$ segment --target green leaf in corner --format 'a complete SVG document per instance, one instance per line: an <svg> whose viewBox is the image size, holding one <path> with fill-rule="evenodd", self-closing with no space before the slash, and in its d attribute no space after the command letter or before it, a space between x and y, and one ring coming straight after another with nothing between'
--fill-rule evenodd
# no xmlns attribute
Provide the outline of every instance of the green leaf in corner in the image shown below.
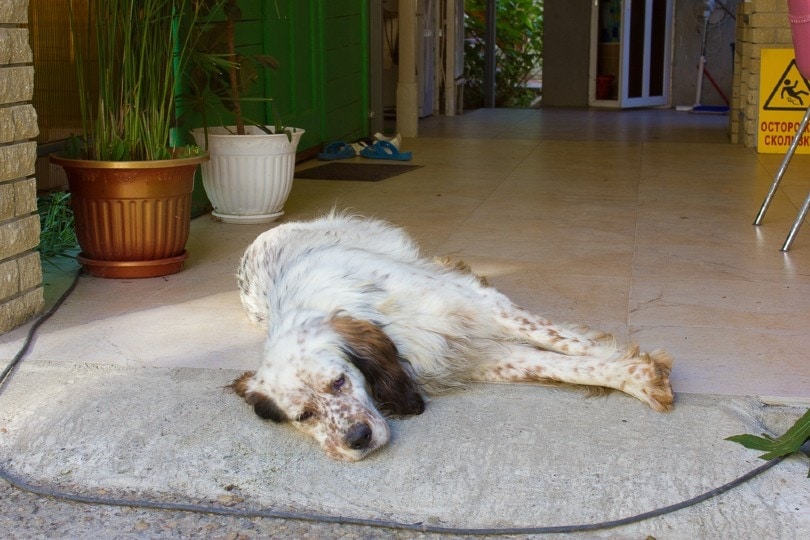
<svg viewBox="0 0 810 540"><path fill-rule="evenodd" d="M739 443L747 448L767 452L759 457L765 460L769 460L784 456L801 451L801 447L810 439L810 408L791 428L790 428L781 436L777 438L773 438L765 434L761 437L748 434L737 435L726 438L726 440ZM810 472L808 472L808 478L810 478Z"/></svg>

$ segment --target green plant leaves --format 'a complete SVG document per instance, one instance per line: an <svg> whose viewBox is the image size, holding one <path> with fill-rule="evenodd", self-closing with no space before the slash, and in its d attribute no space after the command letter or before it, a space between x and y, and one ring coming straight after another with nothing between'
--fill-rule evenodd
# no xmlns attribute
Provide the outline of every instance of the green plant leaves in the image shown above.
<svg viewBox="0 0 810 540"><path fill-rule="evenodd" d="M78 149L82 159L125 161L163 159L170 154L172 131L177 123L177 104L181 74L185 73L193 54L197 25L203 23L203 6L195 0L109 0L94 2L70 0L68 4L71 33L76 60L84 141L90 143Z"/></svg>
<svg viewBox="0 0 810 540"><path fill-rule="evenodd" d="M497 4L496 25L496 106L521 107L529 106L538 95L538 91L527 87L528 81L538 76L542 65L543 29L543 0L499 0ZM484 105L484 72L486 40L486 0L466 0L465 7L465 107L476 108Z"/></svg>
<svg viewBox="0 0 810 540"><path fill-rule="evenodd" d="M70 192L54 192L38 198L38 207L41 229L39 249L43 257L48 258L69 254L78 250L78 244L75 233L73 213L70 204Z"/></svg>
<svg viewBox="0 0 810 540"><path fill-rule="evenodd" d="M781 437L773 438L766 434L761 437L749 434L736 435L726 438L726 440L739 443L747 448L767 452L759 457L765 460L769 460L788 455L798 452L802 452L801 448L804 443L810 440L810 408L806 413L789 429ZM808 478L810 478L810 471L808 471Z"/></svg>
<svg viewBox="0 0 810 540"><path fill-rule="evenodd" d="M234 123L237 127L237 133L243 133L244 124L259 126L261 130L264 123L255 121L248 117L249 111L243 110L242 103L258 101L268 102L272 99L262 95L261 74L267 70L275 70L280 66L276 57L266 54L245 53L245 49L253 51L254 46L238 43L237 36L239 29L237 25L244 18L236 0L203 0L208 17L199 23L195 30L193 55L186 74L186 92L182 97L183 102L189 105L191 111L199 115L206 126L211 125L208 121L209 116L216 116L220 125ZM232 117L232 121L225 122L223 118Z"/></svg>

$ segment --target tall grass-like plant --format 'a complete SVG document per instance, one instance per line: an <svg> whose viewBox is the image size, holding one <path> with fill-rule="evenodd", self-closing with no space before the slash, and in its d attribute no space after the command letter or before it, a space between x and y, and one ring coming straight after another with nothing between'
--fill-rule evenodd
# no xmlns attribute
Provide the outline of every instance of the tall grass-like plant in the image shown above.
<svg viewBox="0 0 810 540"><path fill-rule="evenodd" d="M179 81L193 54L199 33L194 30L202 21L201 2L192 0L69 0L69 13L75 60L79 78L80 105L84 136L69 145L68 154L75 158L110 161L132 161L169 159L175 154L170 141L172 129L176 124L176 100L181 90ZM84 34L77 24L77 9L87 9L88 31ZM88 64L98 59L98 78L93 76Z"/></svg>
<svg viewBox="0 0 810 540"><path fill-rule="evenodd" d="M41 229L39 249L44 258L58 257L79 250L74 225L74 217L70 205L70 194L66 192L55 192L38 198L38 208L40 219Z"/></svg>

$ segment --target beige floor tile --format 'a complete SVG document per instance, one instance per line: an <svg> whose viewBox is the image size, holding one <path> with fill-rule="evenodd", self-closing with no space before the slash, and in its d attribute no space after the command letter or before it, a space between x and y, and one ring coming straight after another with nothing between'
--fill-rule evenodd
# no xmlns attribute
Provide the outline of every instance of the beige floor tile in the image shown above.
<svg viewBox="0 0 810 540"><path fill-rule="evenodd" d="M646 176L653 176L664 173L678 172L687 175L693 174L710 180L716 174L729 175L738 174L747 175L761 165L756 154L740 145L732 145L724 141L722 144L712 144L681 142L673 143L669 142L648 143L644 145L644 153L642 161L642 173Z"/></svg>
<svg viewBox="0 0 810 540"><path fill-rule="evenodd" d="M469 227L466 223L464 229L453 234L437 248L439 252L465 258L472 256L492 256L522 262L530 262L536 265L537 271L544 274L556 274L576 276L625 277L630 275L632 260L632 245L617 245L601 243L570 242L522 236L518 237L507 230L486 230ZM511 238L510 240L506 243L503 238Z"/></svg>
<svg viewBox="0 0 810 540"><path fill-rule="evenodd" d="M541 273L535 265L525 264L520 268L488 278L491 284L519 305L554 322L580 324L610 332L623 339L627 337L626 324L627 308L629 289L629 280L625 278L555 275ZM478 265L473 258L473 268L478 269Z"/></svg>
<svg viewBox="0 0 810 540"><path fill-rule="evenodd" d="M778 249L778 245L758 245L754 247L750 243L735 245L711 245L705 244L683 245L660 245L638 246L635 253L633 273L635 277L665 280L689 280L700 281L739 280L757 282L768 282L789 284L807 282L810 260L810 250L798 249L787 254L781 253Z"/></svg>
<svg viewBox="0 0 810 540"><path fill-rule="evenodd" d="M810 281L791 284L728 280L697 279L689 280L634 279L631 287L629 323L635 326L651 325L658 326L707 327L722 329L743 329L752 331L781 330L800 332L806 329L810 316L810 305L805 301L810 295Z"/></svg>
<svg viewBox="0 0 810 540"><path fill-rule="evenodd" d="M694 393L744 395L773 398L777 401L800 401L807 402L810 385L810 372L804 352L810 344L810 337L806 331L796 332L773 332L758 330L731 328L712 328L672 326L653 326L640 328L632 327L632 339L645 345L664 345L675 360L671 378L675 393Z"/></svg>
<svg viewBox="0 0 810 540"><path fill-rule="evenodd" d="M714 216L689 217L685 216L675 217L661 217L649 213L643 217L639 217L636 235L636 243L638 247L653 245L710 246L723 249L731 247L737 252L742 244L747 244L748 249L756 250L763 253L768 262L777 268L789 270L789 265L784 264L789 260L804 257L798 251L785 255L778 252L790 227L790 223L787 218L781 218L778 222L773 220L771 214L767 214L767 219L762 225L757 227L752 225L753 217L748 221L726 219L718 222Z"/></svg>
<svg viewBox="0 0 810 540"><path fill-rule="evenodd" d="M784 193L788 198L793 206L793 210L797 210L801 208L810 192L810 186L805 185L787 184L781 188ZM795 211L790 214L790 220L795 219L797 212ZM770 208L769 210L767 215L770 216Z"/></svg>

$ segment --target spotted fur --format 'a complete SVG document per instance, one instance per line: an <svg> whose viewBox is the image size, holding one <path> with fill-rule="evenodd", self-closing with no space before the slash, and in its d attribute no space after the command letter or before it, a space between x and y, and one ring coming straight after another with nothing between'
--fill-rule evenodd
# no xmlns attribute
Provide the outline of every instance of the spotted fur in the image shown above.
<svg viewBox="0 0 810 540"><path fill-rule="evenodd" d="M288 422L314 438L332 458L356 462L388 442L389 432L384 415L420 414L426 407L422 394L434 394L475 381L526 382L582 386L593 389L618 389L643 401L657 411L670 411L674 400L669 381L672 360L664 351L642 352L634 345L618 345L610 335L578 327L555 324L520 308L462 263L420 257L416 244L401 230L381 221L333 213L313 221L284 223L260 235L247 249L241 261L238 278L241 300L250 319L267 328L265 351L257 371L245 373L230 386L262 417L276 422Z"/></svg>

